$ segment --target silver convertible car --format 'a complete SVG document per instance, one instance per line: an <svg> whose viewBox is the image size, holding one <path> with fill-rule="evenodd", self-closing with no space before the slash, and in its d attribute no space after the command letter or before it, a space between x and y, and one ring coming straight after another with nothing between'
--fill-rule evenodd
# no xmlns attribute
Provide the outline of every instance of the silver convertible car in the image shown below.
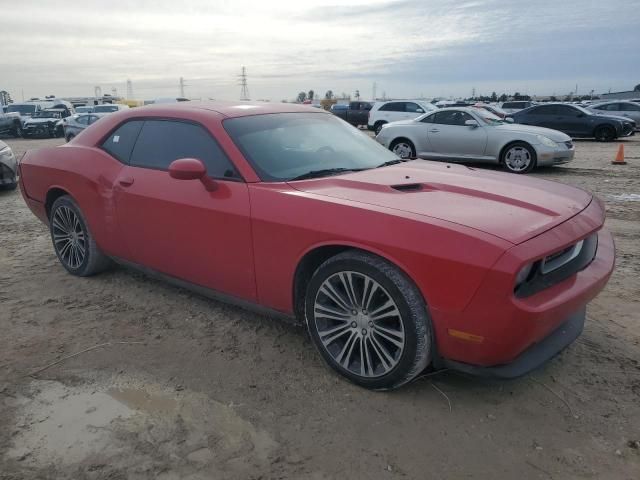
<svg viewBox="0 0 640 480"><path fill-rule="evenodd" d="M387 123L381 130L375 139L380 143L394 152L401 158L418 158L459 162L469 161L501 164L507 171L515 173L528 173L536 167L566 163L573 159L575 150L572 140L567 134L551 129L515 124L510 120L505 121L487 111L475 108L445 108L421 116L415 119Z"/></svg>

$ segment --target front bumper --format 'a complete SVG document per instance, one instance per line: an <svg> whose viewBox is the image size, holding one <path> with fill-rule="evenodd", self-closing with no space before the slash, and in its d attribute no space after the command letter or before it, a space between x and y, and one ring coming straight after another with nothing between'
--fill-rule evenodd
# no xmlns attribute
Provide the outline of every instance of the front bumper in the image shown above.
<svg viewBox="0 0 640 480"><path fill-rule="evenodd" d="M502 365L487 367L477 366L445 359L441 364L446 368L478 376L508 379L520 377L540 367L567 347L577 339L583 331L586 314L586 307L572 314L554 331L547 337L531 346L510 363Z"/></svg>
<svg viewBox="0 0 640 480"><path fill-rule="evenodd" d="M563 143L559 143L557 148L553 148L542 145L536 145L537 157L537 166L548 166L568 163L574 159L575 153L575 147L571 141L571 147L569 147Z"/></svg>
<svg viewBox="0 0 640 480"><path fill-rule="evenodd" d="M440 364L469 370L464 364L486 372L508 371L504 366L515 363L513 370L521 374L538 366L574 340L570 335L562 337L568 341L559 347L559 343L547 339L579 312L604 288L613 270L615 261L615 248L612 235L603 226L603 207L595 198L585 210L557 227L512 248L501 257L487 274L482 284L462 312L449 312L431 309ZM559 248L563 248L597 232L598 247L595 257L586 267L562 281L528 296L519 298L513 293L514 275L523 265L534 259L543 258ZM551 341L557 348L535 347ZM460 338L457 332L469 334L467 338ZM525 353L534 348L537 355Z"/></svg>

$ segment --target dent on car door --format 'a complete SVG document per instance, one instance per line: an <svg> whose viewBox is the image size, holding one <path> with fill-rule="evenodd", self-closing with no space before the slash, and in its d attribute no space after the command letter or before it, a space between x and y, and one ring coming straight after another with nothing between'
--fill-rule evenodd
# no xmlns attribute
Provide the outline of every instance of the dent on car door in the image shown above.
<svg viewBox="0 0 640 480"><path fill-rule="evenodd" d="M173 120L145 120L130 155L129 164L122 171L115 190L119 230L127 243L129 260L188 282L254 302L256 297L250 223L250 209L247 185L240 178L231 162L209 132L199 124ZM167 171L171 162L181 158L195 158L202 161L206 167L208 176L215 179L216 189L209 192L200 180L180 180L171 177Z"/></svg>

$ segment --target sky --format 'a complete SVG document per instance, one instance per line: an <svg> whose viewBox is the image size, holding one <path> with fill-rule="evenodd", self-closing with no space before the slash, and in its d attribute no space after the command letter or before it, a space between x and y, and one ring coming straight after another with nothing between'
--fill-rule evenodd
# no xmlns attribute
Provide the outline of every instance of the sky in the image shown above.
<svg viewBox="0 0 640 480"><path fill-rule="evenodd" d="M245 65L251 99L290 100L310 88L323 97L326 90L353 95L358 89L363 99L371 99L375 81L377 95L392 98L439 97L450 98L495 92L566 95L577 87L580 95L633 89L640 81L640 2L636 0L350 0L271 0L267 1L229 0L106 0L0 0L0 90L8 90L15 101L52 94L59 96L90 96L99 85L104 93L126 94L126 80L132 81L133 98L142 99L180 95L179 78L184 77L186 97L235 100L240 97L239 72Z"/></svg>

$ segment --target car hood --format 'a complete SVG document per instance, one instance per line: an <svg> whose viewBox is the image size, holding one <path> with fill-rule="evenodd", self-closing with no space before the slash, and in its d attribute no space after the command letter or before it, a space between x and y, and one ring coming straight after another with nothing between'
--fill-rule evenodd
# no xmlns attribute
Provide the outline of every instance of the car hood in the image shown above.
<svg viewBox="0 0 640 480"><path fill-rule="evenodd" d="M506 132L525 133L545 136L556 142L563 142L570 141L571 137L562 132L548 128L532 126L520 124L512 124L507 123L493 127L500 131Z"/></svg>
<svg viewBox="0 0 640 480"><path fill-rule="evenodd" d="M54 123L59 121L59 119L53 118L29 118L25 121L25 125L29 124L33 124Z"/></svg>
<svg viewBox="0 0 640 480"><path fill-rule="evenodd" d="M309 180L290 182L290 186L303 192L393 209L400 215L404 212L442 220L466 226L500 238L514 244L518 244L542 233L576 215L589 205L592 195L579 189L552 182L505 173L477 170L465 166L416 160L406 163L337 176Z"/></svg>
<svg viewBox="0 0 640 480"><path fill-rule="evenodd" d="M627 122L631 123L635 121L629 117L620 116L612 115L605 113L600 113L596 111L592 112L599 117L605 117L605 118L619 121L623 122Z"/></svg>

